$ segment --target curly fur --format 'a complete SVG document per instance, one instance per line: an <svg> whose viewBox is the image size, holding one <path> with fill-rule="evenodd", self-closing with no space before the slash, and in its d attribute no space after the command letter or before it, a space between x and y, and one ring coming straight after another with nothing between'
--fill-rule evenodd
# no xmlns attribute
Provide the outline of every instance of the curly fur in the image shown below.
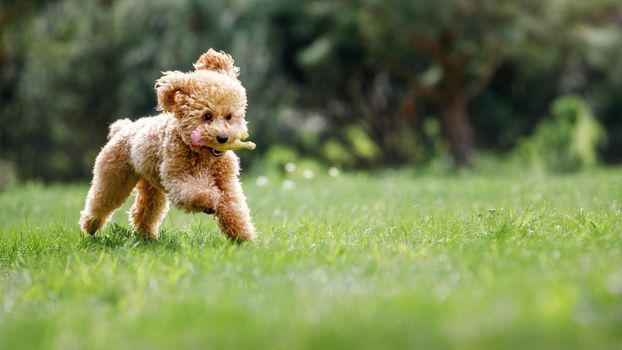
<svg viewBox="0 0 622 350"><path fill-rule="evenodd" d="M195 71L186 73L177 71L165 72L155 85L158 104L161 114L132 121L125 119L119 120L110 125L108 141L96 159L93 172L93 178L80 219L80 226L85 233L93 234L105 225L114 211L120 207L135 188L136 199L129 213L131 224L142 237L157 238L159 227L168 209L168 201L189 212L202 212L215 215L222 231L230 238L236 240L252 240L255 236L255 230L239 179L239 160L234 153L226 148L227 144L248 135L245 117L247 102L245 89L237 78L239 71L231 57L225 53L209 49L194 65ZM194 130L202 136L200 146L195 145L191 136ZM229 142L222 143L217 140L218 135L228 137ZM207 112L212 116L211 120L203 120ZM223 155L217 156L212 150L221 151Z"/></svg>
<svg viewBox="0 0 622 350"><path fill-rule="evenodd" d="M195 70L208 70L219 71L229 76L234 79L237 79L239 72L239 68L235 66L233 58L229 55L223 52L217 52L213 49L209 49L206 53L202 54L194 65Z"/></svg>

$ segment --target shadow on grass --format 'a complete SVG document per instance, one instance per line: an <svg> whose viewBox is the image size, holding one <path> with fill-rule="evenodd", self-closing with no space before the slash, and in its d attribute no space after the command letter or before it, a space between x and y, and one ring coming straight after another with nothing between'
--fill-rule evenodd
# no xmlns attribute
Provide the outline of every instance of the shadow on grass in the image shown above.
<svg viewBox="0 0 622 350"><path fill-rule="evenodd" d="M160 232L160 237L157 239L146 239L141 237L131 229L116 224L112 224L109 228L93 236L85 236L81 242L82 247L93 250L110 249L144 249L148 250L157 249L164 249L172 251L177 251L185 249L193 249L216 248L232 245L232 242L222 238L215 232L208 232L202 233L177 230L173 231L164 230Z"/></svg>

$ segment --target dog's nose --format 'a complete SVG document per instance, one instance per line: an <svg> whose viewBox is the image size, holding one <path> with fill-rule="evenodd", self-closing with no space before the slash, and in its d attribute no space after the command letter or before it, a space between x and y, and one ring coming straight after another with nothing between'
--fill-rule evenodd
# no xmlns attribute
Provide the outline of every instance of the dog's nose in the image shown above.
<svg viewBox="0 0 622 350"><path fill-rule="evenodd" d="M228 136L226 135L217 135L217 137L216 138L219 143L224 143L228 141Z"/></svg>

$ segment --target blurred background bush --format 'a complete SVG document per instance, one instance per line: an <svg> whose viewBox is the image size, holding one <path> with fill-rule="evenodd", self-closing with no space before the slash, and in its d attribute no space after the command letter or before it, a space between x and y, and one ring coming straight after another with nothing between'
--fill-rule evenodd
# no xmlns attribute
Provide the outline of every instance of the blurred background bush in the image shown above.
<svg viewBox="0 0 622 350"><path fill-rule="evenodd" d="M164 70L191 70L194 60L210 46L233 54L249 95L248 117L252 138L259 146L257 151L241 153L248 166L263 168L301 160L319 166L356 169L403 166L425 166L446 159L459 168L472 165L478 152L497 154L529 167L566 172L595 164L599 159L612 164L622 159L622 3L618 0L514 0L364 0L340 1L253 0L213 1L184 0L19 0L0 4L0 187L25 179L64 181L88 178L95 155L104 143L108 124L116 118L155 115L154 82Z"/></svg>

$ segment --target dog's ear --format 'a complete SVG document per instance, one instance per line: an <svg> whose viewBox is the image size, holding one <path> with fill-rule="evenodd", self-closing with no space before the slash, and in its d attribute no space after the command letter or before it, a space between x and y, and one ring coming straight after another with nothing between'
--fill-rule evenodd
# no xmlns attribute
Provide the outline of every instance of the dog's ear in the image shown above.
<svg viewBox="0 0 622 350"><path fill-rule="evenodd" d="M156 81L155 87L158 103L158 109L177 115L181 106L184 102L187 94L187 86L189 82L189 79L186 73L175 71L170 71L166 72L163 72L163 76Z"/></svg>
<svg viewBox="0 0 622 350"><path fill-rule="evenodd" d="M222 51L218 52L210 48L209 50L200 56L200 57L194 65L195 70L210 70L220 72L229 76L232 78L237 79L240 71L239 67L235 66L233 58L228 54Z"/></svg>

